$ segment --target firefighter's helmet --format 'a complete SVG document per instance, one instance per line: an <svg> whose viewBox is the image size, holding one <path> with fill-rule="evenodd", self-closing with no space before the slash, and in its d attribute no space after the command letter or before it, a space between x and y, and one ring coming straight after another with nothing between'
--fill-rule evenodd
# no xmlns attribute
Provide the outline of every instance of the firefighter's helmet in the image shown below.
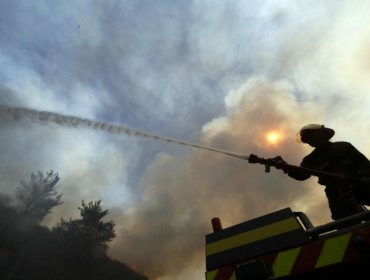
<svg viewBox="0 0 370 280"><path fill-rule="evenodd" d="M325 127L324 125L316 124L311 124L303 126L298 133L297 131L296 138L297 142L302 143L306 143L306 139L315 135L315 137L319 137L323 140L328 140L334 136L335 132L333 129Z"/></svg>

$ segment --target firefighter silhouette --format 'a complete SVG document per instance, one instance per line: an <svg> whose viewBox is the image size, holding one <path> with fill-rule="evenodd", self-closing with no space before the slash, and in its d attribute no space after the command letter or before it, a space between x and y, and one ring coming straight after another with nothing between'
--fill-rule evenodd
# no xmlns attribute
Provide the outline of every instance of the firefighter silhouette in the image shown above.
<svg viewBox="0 0 370 280"><path fill-rule="evenodd" d="M325 186L325 192L329 205L333 221L354 214L363 212L368 210L362 205L370 205L370 161L349 142L331 142L330 140L336 132L332 129L318 124L310 124L305 126L298 132L296 137L298 142L305 143L315 148L311 153L304 157L300 165L302 167L318 170L335 174L340 174L350 178L347 182L340 182L326 178L319 177L318 183ZM289 176L297 180L307 180L311 175L297 171L285 170L281 167Z"/></svg>

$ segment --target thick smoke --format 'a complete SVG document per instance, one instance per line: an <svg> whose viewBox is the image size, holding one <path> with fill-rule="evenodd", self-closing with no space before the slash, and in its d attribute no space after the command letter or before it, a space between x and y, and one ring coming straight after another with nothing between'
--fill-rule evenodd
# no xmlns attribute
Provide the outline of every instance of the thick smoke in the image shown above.
<svg viewBox="0 0 370 280"><path fill-rule="evenodd" d="M305 211L316 225L329 220L329 214L322 188L313 180L298 183L275 169L269 174L263 173L263 167L219 154L183 147L186 155L172 155L170 146L155 146L150 139L141 142L125 136L127 129L84 119L79 129L75 129L77 119L73 116L61 125L34 125L29 119L42 123L38 116L57 122L56 116L25 109L26 115L19 106L86 116L92 119L113 120L151 131L211 147L243 154L253 153L265 157L279 155L296 165L310 149L294 142L294 134L305 123L322 123L337 130L334 139L350 141L366 154L370 154L368 139L370 127L369 72L369 24L369 4L365 1L240 1L210 2L163 1L151 4L140 1L110 1L94 4L89 1L66 1L50 4L29 5L29 1L1 1L1 83L10 90L0 91L0 104L19 107L14 114L20 118L16 125L10 109L0 108L1 192L12 193L20 180L26 180L33 171L55 169L61 176L59 190L65 203L55 209L47 224L52 225L61 217L71 217L82 200L103 199L104 207L110 208L119 235L111 246L111 254L154 279L202 279L204 270L204 234L211 232L210 219L219 215L225 227L288 206L298 211ZM284 132L285 137L279 146L266 145L263 132L272 128ZM230 88L235 88L252 75L261 75L275 80L286 79L291 83L251 79L239 88L229 93L225 100L227 113L223 115L222 99ZM94 130L109 131L109 125L114 133L98 133ZM200 139L196 138L200 129L205 122ZM159 149L163 151L152 160Z"/></svg>
<svg viewBox="0 0 370 280"><path fill-rule="evenodd" d="M278 171L273 171L269 174L264 173L262 166L252 166L245 162L216 154L212 154L194 150L185 157L174 157L165 153L159 154L150 166L142 183L142 199L130 213L125 213L120 222L123 227L119 233L119 237L110 251L118 258L125 258L141 271L146 271L152 279L168 279L172 276L178 279L181 269L202 271L204 267L204 234L211 232L210 221L212 217L221 217L224 227L290 206L296 211L327 213L323 192L318 188L310 188L309 183L296 182ZM299 124L309 121L306 112L301 110L291 91L289 84L284 82L270 83L261 79L252 79L237 90L230 92L226 99L228 114L205 125L201 141L205 145L221 147L225 149L248 153L252 152L264 156L275 156L279 154L296 165L304 154L303 147L295 143L294 136ZM263 133L271 129L278 129L284 133L285 137L279 146L269 146L263 137ZM191 260L198 260L196 267Z"/></svg>
<svg viewBox="0 0 370 280"><path fill-rule="evenodd" d="M147 169L137 191L140 195L137 201L129 207L123 206L112 208L112 217L117 225L118 236L111 246L110 253L116 258L132 266L152 279L189 278L189 271L194 271L194 275L201 275L204 270L204 235L211 231L210 221L212 217L219 216L225 227L252 218L287 207L310 214L314 222L319 223L328 220L329 216L323 192L318 187L310 188L310 182L296 182L278 171L273 171L269 174L264 173L263 166L250 165L246 161L220 154L223 150L235 151L236 155L253 153L265 157L272 157L279 154L293 164L297 164L305 153L304 146L295 143L294 136L300 123L319 122L321 111L315 106L317 119L313 120L308 117L314 109L310 104L299 104L293 94L295 88L287 82L282 81L272 82L259 78L252 78L239 88L230 92L225 99L226 114L204 124L199 145L139 131L116 125L48 112L42 112L25 108L0 106L0 114L3 125L20 126L20 130L26 130L26 126L49 128L51 132L58 131L60 138L77 128L91 128L90 138L100 135L93 130L105 131L111 134L127 134L189 146L202 149L191 149L183 156L173 156L164 152L157 155ZM80 195L79 199L97 199L99 194L107 191L104 187L109 181L109 169L124 168L114 147L103 160L94 161L94 166L80 158L73 170L64 170L69 175L61 181L64 204L56 210L53 216L48 220L48 224L53 225L58 217L68 215L76 202L76 194ZM270 145L265 141L264 133L272 129L280 131L283 135L283 141L277 146ZM54 126L45 127L44 123L54 123L64 129L56 131ZM81 156L94 154L94 150L82 152ZM28 120L39 123L39 125L31 124ZM214 150L218 153L213 153L204 149ZM79 130L83 135L87 131ZM90 178L92 172L97 175ZM217 147L221 149L208 148Z"/></svg>

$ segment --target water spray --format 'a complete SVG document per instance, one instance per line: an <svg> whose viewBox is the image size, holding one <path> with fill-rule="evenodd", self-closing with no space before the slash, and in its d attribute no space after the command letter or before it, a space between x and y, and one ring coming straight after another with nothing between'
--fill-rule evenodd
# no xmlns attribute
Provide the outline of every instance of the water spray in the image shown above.
<svg viewBox="0 0 370 280"><path fill-rule="evenodd" d="M0 105L0 118L5 119L17 120L26 119L30 119L31 121L43 123L54 123L66 127L83 127L107 132L113 134L123 134L132 136L150 138L155 140L187 146L223 154L242 159L248 160L250 156L237 153L226 151L220 149L209 147L171 138L129 128L122 126L104 122L100 122L88 119L46 111L42 111L21 107L13 107L2 105Z"/></svg>
<svg viewBox="0 0 370 280"><path fill-rule="evenodd" d="M43 123L54 123L66 127L84 127L107 132L113 134L122 134L140 137L150 138L155 140L187 146L223 154L241 159L246 160L250 163L255 163L265 165L265 171L269 173L271 165L272 166L285 172L298 172L342 182L355 182L357 179L339 174L335 174L288 164L279 157L268 159L261 158L253 154L246 155L227 151L211 147L204 146L184 141L166 137L125 127L118 125L103 122L99 122L88 119L46 111L40 111L32 109L20 107L13 107L2 105L0 105L0 119L6 120L7 119L13 120L30 119L31 121Z"/></svg>

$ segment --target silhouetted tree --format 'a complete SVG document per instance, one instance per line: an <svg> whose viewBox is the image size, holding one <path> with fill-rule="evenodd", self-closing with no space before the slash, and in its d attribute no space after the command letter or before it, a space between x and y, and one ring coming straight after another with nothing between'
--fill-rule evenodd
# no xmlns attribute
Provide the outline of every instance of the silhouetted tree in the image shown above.
<svg viewBox="0 0 370 280"><path fill-rule="evenodd" d="M106 255L107 243L115 237L113 221L102 221L110 212L102 209L100 200L87 203L83 202L79 208L81 217L80 219L61 220L59 224L51 231L38 223L55 207L61 203L61 196L55 191L55 186L59 179L58 174L52 171L32 174L30 182L21 182L21 186L17 189L15 197L0 194L0 279L8 279L21 280L25 279L84 280L112 279L139 280L147 280L146 277L130 269L127 265L111 259Z"/></svg>
<svg viewBox="0 0 370 280"><path fill-rule="evenodd" d="M91 200L87 205L83 200L82 203L82 207L78 207L82 219L71 219L68 221L61 219L60 223L57 225L56 230L67 232L75 236L82 236L93 243L101 246L106 249L107 245L106 243L110 241L115 237L114 228L115 224L111 221L105 222L101 220L110 212L107 210L102 210L101 205L101 200L92 202Z"/></svg>
<svg viewBox="0 0 370 280"><path fill-rule="evenodd" d="M95 243L100 245L105 248L107 248L106 243L110 241L115 237L114 228L115 225L112 220L105 222L101 220L110 213L108 210L102 210L101 205L101 200L92 202L91 200L87 205L83 200L82 203L82 207L77 208L80 210L80 214L82 218L81 222L87 233Z"/></svg>
<svg viewBox="0 0 370 280"><path fill-rule="evenodd" d="M16 195L17 203L17 207L18 211L21 216L29 218L35 222L40 222L46 215L50 213L52 208L62 203L61 199L61 195L56 191L55 187L60 178L59 175L52 170L45 173L40 171L36 174L32 173L31 177L29 182L21 181L20 186L17 190Z"/></svg>
<svg viewBox="0 0 370 280"><path fill-rule="evenodd" d="M102 220L105 216L109 214L109 210L102 210L101 201L100 200L92 202L92 201L87 204L82 200L82 206L78 208L80 211L81 219L71 219L68 221L62 219L54 229L55 232L61 236L71 252L68 253L71 262L78 263L86 263L106 256L107 242L111 241L115 236L114 229L114 225L113 221L108 221L106 222Z"/></svg>

